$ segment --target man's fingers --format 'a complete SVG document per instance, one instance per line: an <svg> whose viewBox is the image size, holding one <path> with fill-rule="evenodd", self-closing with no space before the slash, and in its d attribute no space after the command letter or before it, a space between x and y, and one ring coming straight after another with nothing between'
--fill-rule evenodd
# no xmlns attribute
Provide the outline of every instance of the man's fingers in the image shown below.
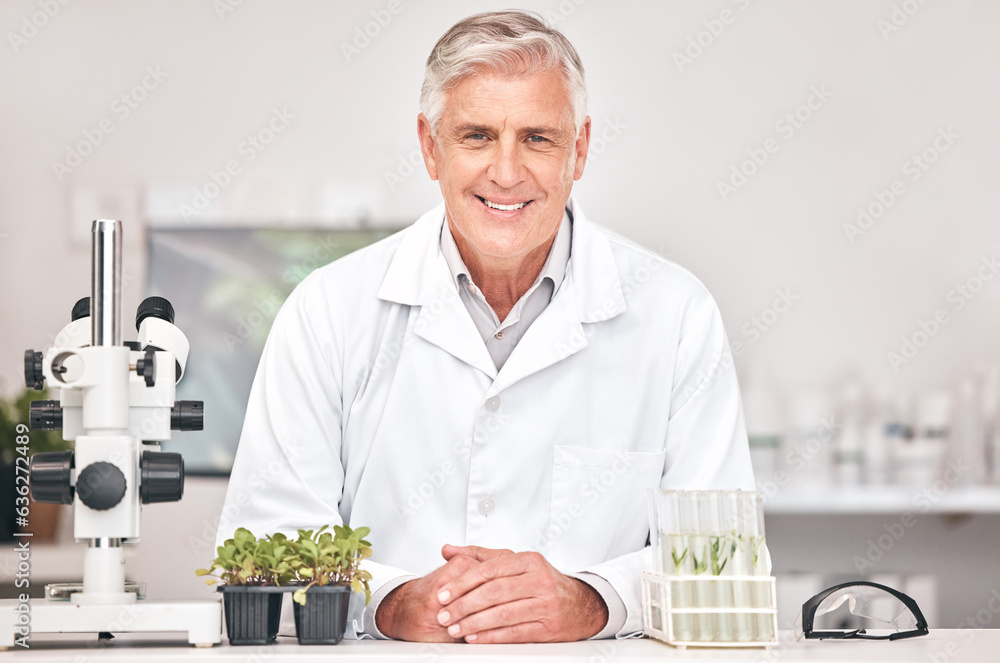
<svg viewBox="0 0 1000 663"><path fill-rule="evenodd" d="M552 642L557 640L542 623L536 621L484 631L466 636L463 641L472 644L529 643Z"/></svg>
<svg viewBox="0 0 1000 663"><path fill-rule="evenodd" d="M504 577L521 575L536 567L534 560L536 553L522 553L518 554L501 555L484 562L476 564L468 571L439 586L438 598L442 605L446 605L485 583L489 581ZM449 564L460 559L456 556Z"/></svg>
<svg viewBox="0 0 1000 663"><path fill-rule="evenodd" d="M471 615L502 604L535 597L536 595L534 584L524 576L499 578L485 583L475 588L445 605L437 614L438 621L442 626L447 627Z"/></svg>
<svg viewBox="0 0 1000 663"><path fill-rule="evenodd" d="M471 557L476 560L482 562L501 556L515 554L510 549L494 549L477 546L458 546L447 544L442 549L442 555L446 560L450 561L453 557L461 555Z"/></svg>
<svg viewBox="0 0 1000 663"><path fill-rule="evenodd" d="M467 638L471 635L478 635L505 628L514 629L514 633L526 637L537 635L537 630L528 626L531 622L537 622L541 618L542 602L536 598L522 599L489 608L471 615L464 619L448 627L448 634L455 638ZM523 640L505 640L510 643ZM500 633L488 637L501 637ZM511 632L507 632L507 637L511 636Z"/></svg>
<svg viewBox="0 0 1000 663"><path fill-rule="evenodd" d="M436 571L436 577L434 581L434 585L437 589L435 593L441 588L446 585L477 567L481 563L468 556L455 556Z"/></svg>

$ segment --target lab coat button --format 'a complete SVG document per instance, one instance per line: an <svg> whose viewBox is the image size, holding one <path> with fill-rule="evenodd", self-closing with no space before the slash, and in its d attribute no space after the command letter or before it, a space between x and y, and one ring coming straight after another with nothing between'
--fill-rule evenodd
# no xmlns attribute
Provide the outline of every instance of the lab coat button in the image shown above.
<svg viewBox="0 0 1000 663"><path fill-rule="evenodd" d="M498 340L502 340L504 336L504 330L499 330L501 331L496 332L495 337Z"/></svg>
<svg viewBox="0 0 1000 663"><path fill-rule="evenodd" d="M495 412L499 409L500 405L500 401L499 397L495 396L488 399L485 404L485 408L490 412Z"/></svg>
<svg viewBox="0 0 1000 663"><path fill-rule="evenodd" d="M477 505L478 510L481 515L487 516L494 510L495 506L494 500L488 497L480 500Z"/></svg>

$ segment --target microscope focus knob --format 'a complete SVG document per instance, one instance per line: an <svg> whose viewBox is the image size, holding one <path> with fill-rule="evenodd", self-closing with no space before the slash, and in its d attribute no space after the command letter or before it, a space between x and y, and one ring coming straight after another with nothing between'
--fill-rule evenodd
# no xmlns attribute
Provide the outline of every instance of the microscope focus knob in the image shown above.
<svg viewBox="0 0 1000 663"><path fill-rule="evenodd" d="M147 387L153 387L155 384L155 354L152 348L147 348L142 359L137 360L136 365L136 373L143 378Z"/></svg>
<svg viewBox="0 0 1000 663"><path fill-rule="evenodd" d="M61 452L43 452L34 454L31 459L29 469L31 495L34 500L41 503L72 504L75 490L71 484L71 475L74 464L74 454L71 450Z"/></svg>
<svg viewBox="0 0 1000 663"><path fill-rule="evenodd" d="M178 453L144 451L141 457L140 466L141 473L140 486L140 497L143 504L170 502L178 501L182 498L184 481L184 465L182 456Z"/></svg>
<svg viewBox="0 0 1000 663"><path fill-rule="evenodd" d="M58 430L62 428L63 422L63 414L60 401L56 400L42 400L30 402L29 425L32 430Z"/></svg>
<svg viewBox="0 0 1000 663"><path fill-rule="evenodd" d="M42 353L28 349L24 355L24 369L25 381L28 388L38 390L44 389L44 375L42 367L43 359Z"/></svg>
<svg viewBox="0 0 1000 663"><path fill-rule="evenodd" d="M109 509L117 505L125 495L126 489L126 479L121 470L114 464L102 461L88 465L77 475L76 489L81 501L87 506L95 510L101 511Z"/></svg>

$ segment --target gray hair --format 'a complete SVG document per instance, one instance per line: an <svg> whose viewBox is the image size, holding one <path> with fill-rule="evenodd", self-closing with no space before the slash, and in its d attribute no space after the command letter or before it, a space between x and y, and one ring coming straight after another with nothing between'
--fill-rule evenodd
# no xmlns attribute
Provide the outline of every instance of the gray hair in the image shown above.
<svg viewBox="0 0 1000 663"><path fill-rule="evenodd" d="M563 72L566 80L576 129L581 127L586 117L587 94L582 63L575 49L562 33L546 26L539 15L517 10L478 13L457 23L440 38L428 57L420 98L420 108L436 133L444 108L446 91L471 75L484 72L507 77L532 74L557 68Z"/></svg>

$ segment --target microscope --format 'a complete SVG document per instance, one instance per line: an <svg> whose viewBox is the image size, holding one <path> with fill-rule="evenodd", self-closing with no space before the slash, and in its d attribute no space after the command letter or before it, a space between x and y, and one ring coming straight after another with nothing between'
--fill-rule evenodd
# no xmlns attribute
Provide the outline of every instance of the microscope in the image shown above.
<svg viewBox="0 0 1000 663"><path fill-rule="evenodd" d="M119 220L95 220L93 226L91 297L78 300L72 311L72 319L45 353L28 350L25 354L25 379L30 388L41 389L46 383L59 393L59 400L32 402L30 419L31 429L62 429L65 440L75 442L73 451L34 454L29 467L31 494L35 501L74 505L74 538L85 543L83 582L46 585L45 599L0 600L0 649L24 643L32 633L96 633L104 639L116 632L187 632L189 644L209 647L221 641L221 603L217 601L146 601L144 583L126 582L123 545L139 541L141 505L181 500L185 468L180 454L160 452L159 442L170 440L172 430L202 430L204 405L199 401L175 401L176 384L183 376L190 346L184 334L173 324L174 310L166 299L150 296L139 306L136 317L137 341L123 342L121 277L122 225Z"/></svg>

